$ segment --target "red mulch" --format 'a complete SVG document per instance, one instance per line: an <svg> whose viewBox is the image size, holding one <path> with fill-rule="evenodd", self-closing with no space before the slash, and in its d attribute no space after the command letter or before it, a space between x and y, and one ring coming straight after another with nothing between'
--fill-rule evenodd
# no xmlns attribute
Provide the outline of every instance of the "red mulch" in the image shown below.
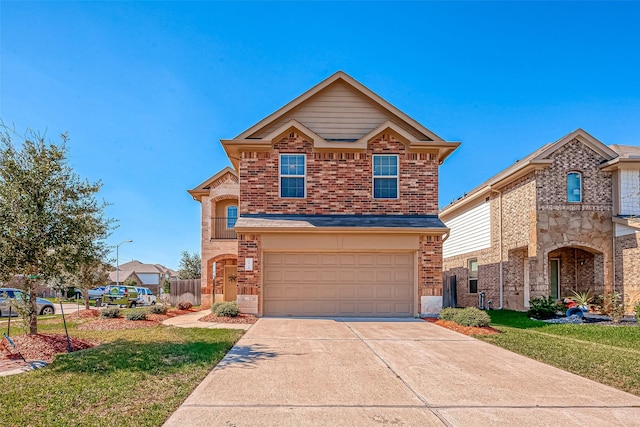
<svg viewBox="0 0 640 427"><path fill-rule="evenodd" d="M98 317L99 315L99 310L91 309L89 310L85 310L77 311L68 315L66 315L66 317L74 319L75 318L89 318Z"/></svg>
<svg viewBox="0 0 640 427"><path fill-rule="evenodd" d="M235 317L216 316L214 312L197 320L204 322L219 323L225 323L248 324L252 324L259 320L255 316L247 314L242 314L242 313Z"/></svg>
<svg viewBox="0 0 640 427"><path fill-rule="evenodd" d="M53 355L61 353L67 353L67 342L65 334L37 334L33 335L19 335L11 338L24 358L28 360L41 360L49 363L53 361ZM69 337L71 345L73 351L81 350L93 347L97 344L86 340L82 340L77 338ZM0 357L5 357L8 359L19 359L19 355L15 354L11 355L6 352L0 352Z"/></svg>
<svg viewBox="0 0 640 427"><path fill-rule="evenodd" d="M444 320L432 318L425 318L424 320L446 328L469 336L476 335L491 335L500 333L501 332L489 326L485 327L473 327L463 326L451 321Z"/></svg>

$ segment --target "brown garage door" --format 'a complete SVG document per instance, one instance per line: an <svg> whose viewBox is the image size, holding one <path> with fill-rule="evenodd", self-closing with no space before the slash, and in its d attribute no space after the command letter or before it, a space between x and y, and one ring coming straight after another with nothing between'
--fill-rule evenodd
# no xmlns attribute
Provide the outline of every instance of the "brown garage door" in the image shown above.
<svg viewBox="0 0 640 427"><path fill-rule="evenodd" d="M264 287L263 302L265 315L280 316L365 316L384 317L407 316L413 315L414 263L414 254L408 253L264 253Z"/></svg>

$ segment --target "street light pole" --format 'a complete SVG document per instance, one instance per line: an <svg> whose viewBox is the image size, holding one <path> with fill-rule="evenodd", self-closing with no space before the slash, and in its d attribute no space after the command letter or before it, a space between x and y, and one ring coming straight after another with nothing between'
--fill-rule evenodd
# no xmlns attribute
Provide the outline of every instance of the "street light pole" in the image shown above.
<svg viewBox="0 0 640 427"><path fill-rule="evenodd" d="M125 243L129 243L134 242L131 240L125 240L116 245L116 285L119 285L119 246Z"/></svg>

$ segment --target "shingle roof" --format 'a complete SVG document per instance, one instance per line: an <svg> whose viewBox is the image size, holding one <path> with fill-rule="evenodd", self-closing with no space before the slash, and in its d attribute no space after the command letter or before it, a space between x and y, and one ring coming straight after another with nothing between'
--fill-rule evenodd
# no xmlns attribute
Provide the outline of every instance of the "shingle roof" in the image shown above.
<svg viewBox="0 0 640 427"><path fill-rule="evenodd" d="M437 215L320 215L295 214L244 214L237 220L236 227L279 227L283 228L326 227L383 228L447 228Z"/></svg>

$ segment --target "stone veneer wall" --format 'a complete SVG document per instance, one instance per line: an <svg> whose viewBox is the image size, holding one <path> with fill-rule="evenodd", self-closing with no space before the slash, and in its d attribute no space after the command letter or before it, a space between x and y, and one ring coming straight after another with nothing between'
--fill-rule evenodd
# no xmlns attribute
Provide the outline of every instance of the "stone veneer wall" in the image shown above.
<svg viewBox="0 0 640 427"><path fill-rule="evenodd" d="M241 152L240 167L241 182L240 213L305 214L438 214L438 155L434 153L408 153L405 145L390 134L384 134L369 143L366 152L316 152L304 136L293 133L273 145L273 150L268 152ZM372 194L372 154L397 154L399 158L399 171L400 177L399 196L398 200L374 200ZM306 154L306 197L298 199L291 198L283 199L279 197L279 155L281 154Z"/></svg>
<svg viewBox="0 0 640 427"><path fill-rule="evenodd" d="M613 225L611 220L613 203L611 172L603 172L599 166L606 159L577 140L573 140L556 151L551 158L552 165L536 172L538 219L537 223L536 262L532 264L530 275L532 296L549 294L548 265L549 253L563 247L578 247L595 255L593 284L596 289L602 289L606 292L610 291L612 286L612 249ZM567 183L566 174L571 171L576 171L582 173L582 203L567 203Z"/></svg>
<svg viewBox="0 0 640 427"><path fill-rule="evenodd" d="M619 292L623 292L627 306L627 311L631 312L636 303L640 302L640 233L635 233L616 237L615 242L615 290Z"/></svg>

